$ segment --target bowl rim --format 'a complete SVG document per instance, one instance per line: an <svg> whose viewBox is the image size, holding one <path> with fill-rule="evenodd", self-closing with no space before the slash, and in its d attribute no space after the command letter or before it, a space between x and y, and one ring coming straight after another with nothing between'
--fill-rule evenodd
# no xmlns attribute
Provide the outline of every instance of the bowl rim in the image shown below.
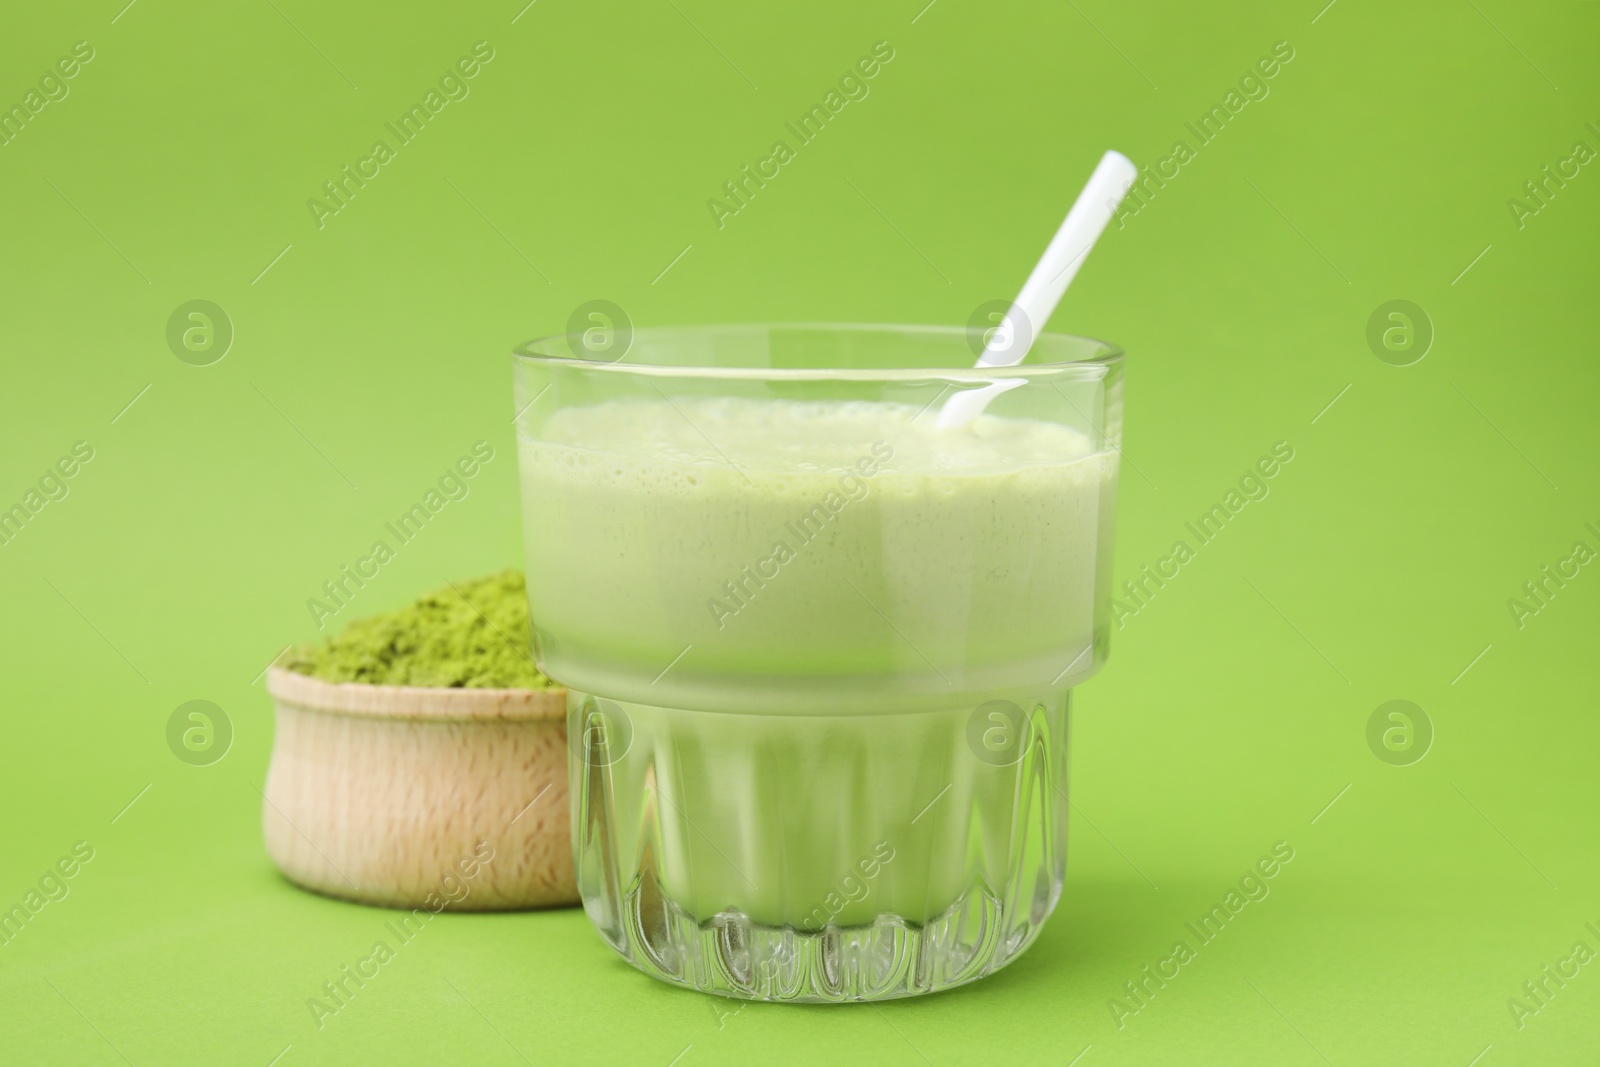
<svg viewBox="0 0 1600 1067"><path fill-rule="evenodd" d="M545 690L394 686L349 682L332 682L274 665L267 673L267 691L278 704L316 712L398 720L471 721L519 721L558 720L564 723L567 708L566 689L558 686Z"/></svg>

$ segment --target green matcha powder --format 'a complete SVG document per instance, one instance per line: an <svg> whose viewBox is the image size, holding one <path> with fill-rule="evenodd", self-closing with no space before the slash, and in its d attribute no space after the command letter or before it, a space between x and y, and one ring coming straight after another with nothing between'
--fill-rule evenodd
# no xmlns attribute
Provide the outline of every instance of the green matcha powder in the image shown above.
<svg viewBox="0 0 1600 1067"><path fill-rule="evenodd" d="M531 633L523 573L508 569L481 579L456 583L434 591L398 611L353 621L338 636L292 648L280 663L289 670L329 681L402 686L478 688L548 689L553 684L538 671L531 656Z"/></svg>

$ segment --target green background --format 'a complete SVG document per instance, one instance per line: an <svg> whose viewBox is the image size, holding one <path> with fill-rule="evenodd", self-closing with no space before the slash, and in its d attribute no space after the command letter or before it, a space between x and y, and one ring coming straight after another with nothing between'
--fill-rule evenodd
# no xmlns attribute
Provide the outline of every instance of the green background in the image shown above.
<svg viewBox="0 0 1600 1067"><path fill-rule="evenodd" d="M1595 318L1600 165L1590 163L1520 228L1506 202L1581 140L1600 150L1600 2L1110 4L993 5L962 0L766 5L683 0L364 6L106 0L10 8L0 38L0 103L19 102L58 58L86 39L96 55L0 154L5 221L1 266L0 501L9 506L79 439L96 455L1 553L0 905L9 907L80 839L96 856L0 955L0 1060L23 1063L627 1062L921 1062L1479 1064L1577 1062L1600 1045L1600 962L1585 967L1519 1030L1506 1002L1600 926L1598 566L1589 564L1519 629L1506 602L1600 523ZM955 993L875 1007L738 1006L655 984L614 959L579 912L441 917L319 1032L305 1000L380 937L387 913L297 892L278 877L261 848L258 809L274 726L259 673L285 644L315 634L304 602L479 438L498 458L362 592L350 614L392 608L427 588L519 561L508 351L597 297L619 302L637 324L803 320L965 323L977 304L1013 293L1105 148L1154 163L1279 40L1295 59L1124 228L1108 231L1051 326L1116 340L1130 352L1118 579L1157 559L1278 440L1296 459L1115 636L1109 666L1077 695L1069 884L1040 942L1002 974ZM881 39L896 51L870 88L720 231L704 203ZM480 39L496 51L470 88L319 231L305 204ZM1271 888L1120 1030L1106 1004L1280 839L1297 851ZM223 761L188 767L166 747L167 716L191 698L221 704L237 733ZM224 307L237 334L224 360L191 367L167 349L167 317L192 298ZM1391 767L1367 747L1367 718L1391 698L1423 707L1437 735L1421 762ZM1395 298L1420 304L1437 335L1424 360L1396 368L1368 349L1368 316Z"/></svg>

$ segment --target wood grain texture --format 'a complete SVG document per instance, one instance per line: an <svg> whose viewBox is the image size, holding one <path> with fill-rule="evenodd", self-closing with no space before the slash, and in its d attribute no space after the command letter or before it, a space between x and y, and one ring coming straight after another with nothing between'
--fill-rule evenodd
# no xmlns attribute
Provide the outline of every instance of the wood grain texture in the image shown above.
<svg viewBox="0 0 1600 1067"><path fill-rule="evenodd" d="M389 906L436 907L442 900L450 910L496 910L567 905L579 902L572 866L566 757L565 691L437 689L334 684L273 667L267 681L277 706L277 731L265 792L263 828L268 853L283 873L297 884L329 895Z"/></svg>

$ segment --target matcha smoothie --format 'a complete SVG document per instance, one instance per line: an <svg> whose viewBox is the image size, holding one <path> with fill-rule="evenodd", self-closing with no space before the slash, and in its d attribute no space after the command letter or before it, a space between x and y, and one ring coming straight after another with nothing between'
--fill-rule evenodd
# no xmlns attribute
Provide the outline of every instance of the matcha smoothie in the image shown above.
<svg viewBox="0 0 1600 1067"><path fill-rule="evenodd" d="M1014 790L1012 775L973 760L964 736L971 710L1003 694L1018 704L1059 705L1073 667L1087 673L1097 620L1095 548L1113 468L1082 434L1062 425L985 416L959 434L941 431L913 406L869 402L717 400L611 402L559 410L521 447L530 602L543 669L575 689L619 702L634 736L612 775L619 784L646 769L672 806L661 812L661 875L672 898L703 918L736 904L763 922L801 926L820 915L863 922L882 910L920 921L948 906L974 873L1003 884ZM996 870L971 871L964 836L972 794L992 778L995 792L980 805L994 825ZM872 896L838 908L838 886L877 850L894 855L875 875ZM948 785L945 812L909 822Z"/></svg>
<svg viewBox="0 0 1600 1067"><path fill-rule="evenodd" d="M965 427L939 429L936 402L951 387L920 368L932 353L950 365L970 359L964 332L840 327L733 327L711 332L659 330L640 366L598 366L534 352L519 368L519 441L527 588L538 667L568 689L576 869L587 912L608 941L635 965L658 977L730 995L813 1000L876 998L940 989L986 974L1027 947L1056 903L1064 877L1069 690L1096 670L1105 652L1119 401L1115 349L1076 338L1044 339L1067 355ZM814 358L887 362L886 371L808 371ZM728 361L726 375L691 361Z"/></svg>

